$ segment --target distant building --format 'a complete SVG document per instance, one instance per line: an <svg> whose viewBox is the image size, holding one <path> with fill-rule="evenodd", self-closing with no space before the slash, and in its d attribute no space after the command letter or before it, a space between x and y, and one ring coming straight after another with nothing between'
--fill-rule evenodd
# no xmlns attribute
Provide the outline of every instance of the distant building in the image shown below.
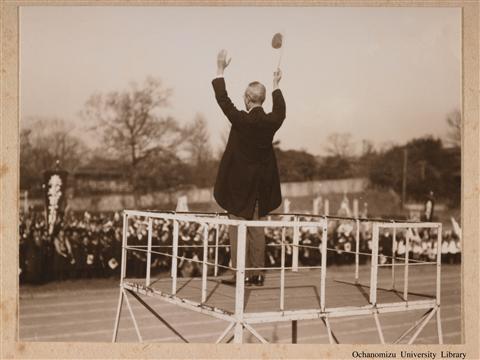
<svg viewBox="0 0 480 360"><path fill-rule="evenodd" d="M119 171L113 170L101 170L90 168L83 168L71 174L70 187L75 197L77 196L97 194L128 193L130 190L129 182L125 174Z"/></svg>

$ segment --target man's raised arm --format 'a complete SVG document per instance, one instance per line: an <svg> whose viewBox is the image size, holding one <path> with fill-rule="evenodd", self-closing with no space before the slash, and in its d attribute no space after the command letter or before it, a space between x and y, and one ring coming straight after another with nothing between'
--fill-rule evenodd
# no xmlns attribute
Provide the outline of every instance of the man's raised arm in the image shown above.
<svg viewBox="0 0 480 360"><path fill-rule="evenodd" d="M237 117L238 111L229 97L226 88L225 81L223 77L225 68L230 64L231 58L227 60L227 51L223 48L219 53L217 57L217 76L212 82L215 93L216 100L223 112L231 123L233 124Z"/></svg>
<svg viewBox="0 0 480 360"><path fill-rule="evenodd" d="M272 115L274 120L278 123L278 127L280 127L284 120L286 116L286 106L284 98L282 93L279 87L279 83L282 77L282 73L280 69L276 69L278 70L274 74L273 84L272 101L273 102L272 109Z"/></svg>

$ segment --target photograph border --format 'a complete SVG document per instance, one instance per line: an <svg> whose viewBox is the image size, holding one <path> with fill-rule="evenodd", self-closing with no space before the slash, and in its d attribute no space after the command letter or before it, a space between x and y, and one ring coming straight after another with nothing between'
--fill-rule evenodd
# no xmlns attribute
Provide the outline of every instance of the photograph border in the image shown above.
<svg viewBox="0 0 480 360"><path fill-rule="evenodd" d="M439 0L411 1L364 0L360 1L209 1L54 1L24 1L4 0L1 9L1 43L0 138L0 335L0 358L135 358L320 358L324 359L353 358L352 351L378 352L389 351L398 353L402 350L419 352L434 351L467 352L467 359L479 359L480 355L478 340L479 329L480 239L480 183L479 75L479 3L475 0L443 1ZM462 238L462 270L461 321L462 345L358 345L296 344L218 344L136 343L24 342L18 341L19 325L18 229L19 189L19 106L20 102L19 47L19 8L23 6L55 6L283 6L307 6L376 7L380 6L397 7L462 7L462 195Z"/></svg>

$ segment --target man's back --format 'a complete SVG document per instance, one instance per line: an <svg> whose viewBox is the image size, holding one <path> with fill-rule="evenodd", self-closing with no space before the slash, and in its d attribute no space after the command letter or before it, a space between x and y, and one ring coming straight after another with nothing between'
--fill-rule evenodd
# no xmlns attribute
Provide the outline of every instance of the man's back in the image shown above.
<svg viewBox="0 0 480 360"><path fill-rule="evenodd" d="M275 132L279 129L285 118L285 102L279 89L274 90L272 94L273 102L272 112L266 114L261 106L253 107L249 112L237 110L228 96L223 78L217 78L212 82L218 104L232 125L225 151L220 164L214 191L214 195L219 205L232 214L246 218L252 218L256 200L258 200L259 216L263 216L277 207L281 204L281 197L280 184L277 165L272 143Z"/></svg>

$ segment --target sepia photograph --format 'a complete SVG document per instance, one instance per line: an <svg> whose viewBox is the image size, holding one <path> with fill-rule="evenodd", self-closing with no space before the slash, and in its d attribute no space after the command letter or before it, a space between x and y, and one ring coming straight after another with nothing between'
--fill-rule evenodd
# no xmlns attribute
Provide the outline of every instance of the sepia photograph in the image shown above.
<svg viewBox="0 0 480 360"><path fill-rule="evenodd" d="M463 301L464 231L464 79L461 7L185 6L26 6L18 7L18 116L17 273L18 288L17 341L32 343L111 343L246 344L325 344L355 344L348 358L471 358L460 348L412 348L407 345L460 345L465 343ZM361 345L386 345L373 351ZM386 344L400 344L406 348L387 348Z"/></svg>

